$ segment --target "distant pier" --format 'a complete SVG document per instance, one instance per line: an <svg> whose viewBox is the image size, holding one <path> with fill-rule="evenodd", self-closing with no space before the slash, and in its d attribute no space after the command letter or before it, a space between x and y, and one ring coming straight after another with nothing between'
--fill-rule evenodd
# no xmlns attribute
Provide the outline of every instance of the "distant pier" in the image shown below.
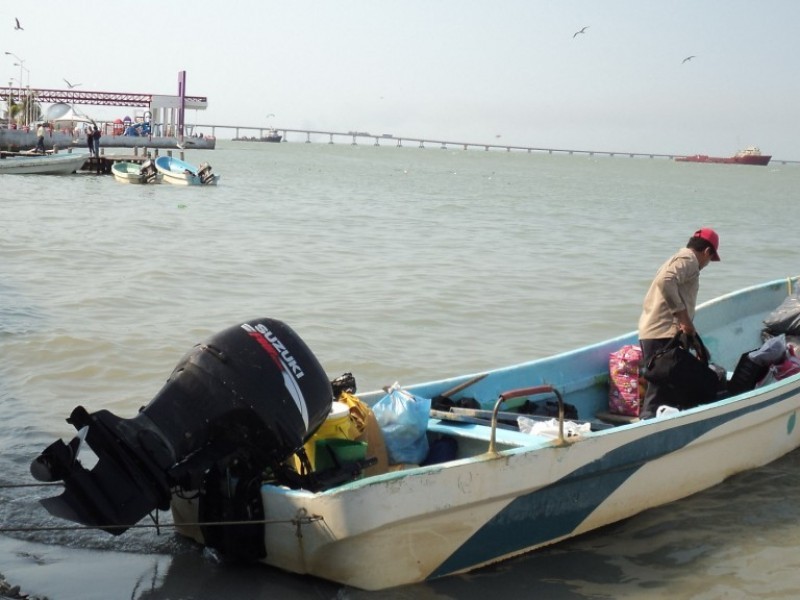
<svg viewBox="0 0 800 600"><path fill-rule="evenodd" d="M347 143L351 145L370 144L374 146L393 145L397 147L414 146L422 149L433 147L444 149L453 149L537 153L571 155L664 159L672 160L685 155L677 154L633 152L614 150L593 150L566 148L551 148L493 143L471 142L400 136L392 134L373 134L369 132L349 132L268 127L237 126L197 124L193 127L210 130L213 137L217 137L217 129L233 133L233 140L252 143L265 142L265 132L273 131L282 134L282 143L291 141L288 134L294 134L295 141L312 143L312 136L318 138L317 143ZM800 161L776 159L772 158L772 164L800 164ZM258 132L251 137L241 136L243 132Z"/></svg>
<svg viewBox="0 0 800 600"><path fill-rule="evenodd" d="M437 147L443 149L453 149L516 152L600 156L614 156L674 159L678 155L658 153L644 153L604 150L591 150L560 148L549 148L492 143L456 141L431 138L420 138L382 134L377 135L366 132L345 132L283 128L228 126L196 124L195 128L211 129L211 135L217 137L216 129L234 130L235 141L252 142L264 141L264 132L273 130L282 134L283 142L288 141L288 134L298 134L304 143L312 143L312 136L327 138L327 144L348 143L355 146L362 142L378 146L391 144L397 147L414 146L420 148ZM240 135L241 130L259 132L257 137L247 138Z"/></svg>

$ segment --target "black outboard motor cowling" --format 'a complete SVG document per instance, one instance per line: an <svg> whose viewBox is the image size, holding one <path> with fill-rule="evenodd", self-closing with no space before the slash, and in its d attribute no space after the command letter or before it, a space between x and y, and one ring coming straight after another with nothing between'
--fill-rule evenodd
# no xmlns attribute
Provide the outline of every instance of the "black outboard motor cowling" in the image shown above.
<svg viewBox="0 0 800 600"><path fill-rule="evenodd" d="M259 319L229 328L197 346L180 361L159 393L132 419L122 419L105 410L90 413L78 405L67 420L80 432L68 445L58 439L30 464L33 476L42 481L64 480L65 493L41 501L51 514L119 535L155 508L167 509L173 489L199 489L209 468L219 469L245 462L261 469L276 468L303 445L328 417L332 401L332 387L323 369L306 345L289 326L275 319ZM84 440L99 458L92 470L82 467L77 455Z"/></svg>

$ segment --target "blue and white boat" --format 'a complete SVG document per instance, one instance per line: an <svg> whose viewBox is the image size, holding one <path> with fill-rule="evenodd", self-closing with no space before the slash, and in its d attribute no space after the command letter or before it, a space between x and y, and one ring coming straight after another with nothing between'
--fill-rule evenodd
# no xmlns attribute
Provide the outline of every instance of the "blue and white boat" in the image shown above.
<svg viewBox="0 0 800 600"><path fill-rule="evenodd" d="M312 575L362 589L377 590L460 573L570 538L704 490L739 472L764 466L800 446L800 374L695 407L646 420L633 418L608 421L609 354L638 339L631 333L566 353L490 371L405 387L418 397L474 397L482 409L443 414L435 411L427 421L427 440L455 440L456 454L437 464L399 466L377 474L348 477L317 490L276 476L264 478L257 456L262 452L283 461L310 439L331 412L326 376L305 347L277 322L266 320L233 327L226 334L197 346L195 356L178 365L159 398L175 403L168 409L155 399L121 427L105 410L89 415L79 406L69 420L81 432L68 446L59 440L36 461L39 480L65 480L66 494L43 501L52 513L119 534L150 508L170 502L180 532L214 548L244 553L286 571ZM698 307L695 322L716 364L732 374L744 353L762 346L763 321L789 296L799 279L793 278L762 284L717 298ZM218 426L211 436L187 436L180 414L183 401L196 422L215 423L197 412L206 404L189 397L201 389L182 380L193 371L212 388L215 408L230 395L241 411L255 408L255 386L274 380L274 409L266 419L285 420L281 425L254 430L255 414L217 420L235 426L236 436L225 437ZM554 397L561 408L554 433L527 433L503 426L501 420L526 400ZM237 382L232 370L243 373L233 349L248 345L246 355L265 354L251 384ZM81 468L75 457L84 436L102 461L91 473ZM130 509L131 491L119 482L153 491L136 513ZM385 394L382 390L358 396L373 407ZM572 424L564 418L563 403L577 407L578 417ZM122 453L128 447L116 477L110 456ZM293 422L300 434L281 446ZM203 457L216 438L220 444L212 459ZM316 392L310 387L315 378L321 381ZM137 426L148 430L139 434L129 433ZM225 344L239 335L242 343ZM122 513L107 509L117 503Z"/></svg>
<svg viewBox="0 0 800 600"><path fill-rule="evenodd" d="M155 158L155 165L157 170L163 177L162 181L166 183L170 183L178 185L216 185L220 176L212 173L211 166L206 163L202 163L199 167L193 165L185 161L166 155Z"/></svg>

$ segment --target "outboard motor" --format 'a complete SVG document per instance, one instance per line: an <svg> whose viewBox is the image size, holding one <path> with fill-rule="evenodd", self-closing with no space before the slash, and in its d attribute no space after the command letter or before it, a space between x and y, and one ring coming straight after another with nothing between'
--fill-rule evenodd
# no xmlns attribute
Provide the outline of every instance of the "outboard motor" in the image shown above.
<svg viewBox="0 0 800 600"><path fill-rule="evenodd" d="M154 164L152 160L148 159L149 160L144 161L140 170L140 178L143 183L151 183L155 181L157 177L157 171Z"/></svg>
<svg viewBox="0 0 800 600"><path fill-rule="evenodd" d="M199 168L197 174L200 179L202 184L207 184L214 181L214 177L211 166L207 163L202 163Z"/></svg>
<svg viewBox="0 0 800 600"><path fill-rule="evenodd" d="M198 490L209 495L205 518L221 515L240 521L259 517L259 489L265 469L280 471L282 463L300 448L326 420L332 405L332 386L320 364L298 335L281 321L264 318L228 328L195 347L180 361L161 390L135 417L125 420L104 409L93 413L78 405L67 420L80 432L68 445L58 439L30 464L33 476L40 481L64 481L65 490L61 495L40 501L51 514L119 535L154 509L168 509L173 491ZM100 459L89 471L76 457L84 441ZM251 540L263 548L263 528L251 529ZM228 499L217 490L235 488ZM231 503L238 502L238 508L231 510ZM251 557L259 551L245 551Z"/></svg>

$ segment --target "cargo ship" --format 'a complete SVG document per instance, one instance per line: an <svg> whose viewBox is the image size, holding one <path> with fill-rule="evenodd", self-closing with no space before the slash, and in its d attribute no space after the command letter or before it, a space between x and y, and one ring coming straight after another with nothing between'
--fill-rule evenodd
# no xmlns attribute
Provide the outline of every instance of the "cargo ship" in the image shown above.
<svg viewBox="0 0 800 600"><path fill-rule="evenodd" d="M762 154L759 148L751 146L741 151L730 157L716 157L705 155L699 155L675 157L674 161L683 162L711 163L732 164L738 164L766 166L771 159L771 155L766 155Z"/></svg>
<svg viewBox="0 0 800 600"><path fill-rule="evenodd" d="M267 135L258 138L254 137L237 137L233 138L233 141L247 141L268 142L277 143L282 141L282 135L273 128L267 129Z"/></svg>

